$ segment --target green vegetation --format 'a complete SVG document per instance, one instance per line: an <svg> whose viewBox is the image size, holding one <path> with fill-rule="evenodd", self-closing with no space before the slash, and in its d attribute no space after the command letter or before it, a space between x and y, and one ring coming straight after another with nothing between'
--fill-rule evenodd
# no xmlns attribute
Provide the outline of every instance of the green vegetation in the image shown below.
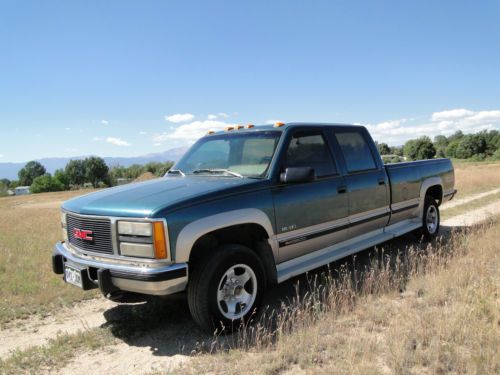
<svg viewBox="0 0 500 375"><path fill-rule="evenodd" d="M430 138L426 136L424 136L417 139L408 141L404 144L403 151L404 155L410 160L431 159L436 155L436 150Z"/></svg>
<svg viewBox="0 0 500 375"><path fill-rule="evenodd" d="M157 177L163 176L172 166L174 162L150 162L144 165L135 164L128 167L117 165L109 168L106 164L103 158L92 156L82 160L70 160L64 168L56 170L53 176L47 172L43 165L35 161L30 161L18 173L19 180L15 181L11 181L7 179L0 180L0 196L7 196L8 189L14 189L18 186L30 186L31 193L53 192L80 188L89 184L95 188L101 188L117 185L117 180L123 178L131 181L148 172Z"/></svg>
<svg viewBox="0 0 500 375"><path fill-rule="evenodd" d="M19 182L19 186L28 186L33 183L34 179L45 174L46 170L44 166L40 163L36 161L30 161L18 172Z"/></svg>
<svg viewBox="0 0 500 375"><path fill-rule="evenodd" d="M426 136L407 141L402 147L389 147L384 143L376 144L385 163L394 163L406 160L430 159L436 157L440 158L445 157L469 161L491 161L500 160L500 131L496 130L490 130L477 133L464 135L460 130L448 137L441 135L435 136L433 143L430 138Z"/></svg>

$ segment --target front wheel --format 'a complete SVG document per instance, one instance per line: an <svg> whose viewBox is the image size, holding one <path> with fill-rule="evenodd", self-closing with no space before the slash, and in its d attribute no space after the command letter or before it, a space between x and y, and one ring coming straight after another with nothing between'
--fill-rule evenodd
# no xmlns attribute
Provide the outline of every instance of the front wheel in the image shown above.
<svg viewBox="0 0 500 375"><path fill-rule="evenodd" d="M212 332L216 329L220 331L223 330L231 332L250 320L258 310L265 287L265 275L261 260L254 252L245 246L237 245L224 245L196 265L190 277L188 288L188 302L191 313L194 319L203 329Z"/></svg>
<svg viewBox="0 0 500 375"><path fill-rule="evenodd" d="M436 237L439 231L440 225L440 215L439 208L435 200L431 196L426 196L424 206L422 222L421 234L426 241L430 241Z"/></svg>

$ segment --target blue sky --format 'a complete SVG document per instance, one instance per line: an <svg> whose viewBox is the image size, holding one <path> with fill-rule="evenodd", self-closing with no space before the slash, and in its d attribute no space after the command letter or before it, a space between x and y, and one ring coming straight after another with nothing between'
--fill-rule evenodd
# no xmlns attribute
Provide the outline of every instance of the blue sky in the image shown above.
<svg viewBox="0 0 500 375"><path fill-rule="evenodd" d="M367 125L377 140L397 144L419 135L449 134L459 128L469 132L500 127L500 1L247 1L32 1L0 0L0 162L21 161L44 157L95 154L103 156L130 156L156 152L187 144L210 128L217 129L231 123L265 123L271 120L361 123Z"/></svg>

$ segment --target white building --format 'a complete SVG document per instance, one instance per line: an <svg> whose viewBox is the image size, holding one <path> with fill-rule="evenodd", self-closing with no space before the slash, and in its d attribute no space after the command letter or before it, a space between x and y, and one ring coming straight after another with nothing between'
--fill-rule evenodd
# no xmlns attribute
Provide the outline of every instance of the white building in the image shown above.
<svg viewBox="0 0 500 375"><path fill-rule="evenodd" d="M19 186L14 189L15 195L23 195L30 194L30 186Z"/></svg>

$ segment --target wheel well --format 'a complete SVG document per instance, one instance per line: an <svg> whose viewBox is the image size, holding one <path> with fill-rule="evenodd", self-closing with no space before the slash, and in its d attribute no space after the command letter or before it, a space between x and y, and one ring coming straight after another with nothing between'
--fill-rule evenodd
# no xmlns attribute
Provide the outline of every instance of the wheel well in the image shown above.
<svg viewBox="0 0 500 375"><path fill-rule="evenodd" d="M441 204L443 195L443 191L442 186L438 185L434 185L427 189L426 194L426 196L431 196L437 203L439 205Z"/></svg>
<svg viewBox="0 0 500 375"><path fill-rule="evenodd" d="M277 283L277 273L272 249L268 242L269 237L265 229L258 224L248 223L250 224L240 224L223 228L207 233L196 240L190 253L189 262L190 268L194 268L208 256L209 256L212 250L223 244L237 244L245 246L257 253L264 266L268 283Z"/></svg>

